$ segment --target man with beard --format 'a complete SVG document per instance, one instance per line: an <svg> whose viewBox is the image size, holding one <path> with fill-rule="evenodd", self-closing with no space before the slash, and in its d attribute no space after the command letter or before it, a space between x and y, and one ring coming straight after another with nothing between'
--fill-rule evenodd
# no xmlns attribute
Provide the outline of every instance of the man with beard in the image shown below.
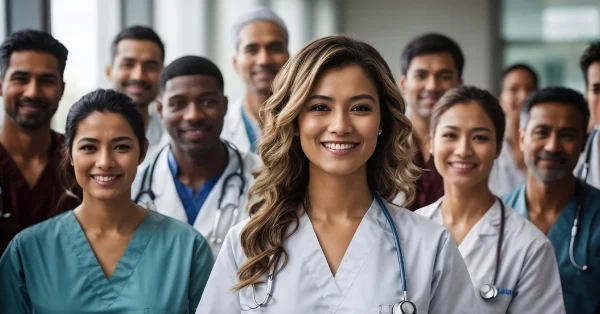
<svg viewBox="0 0 600 314"><path fill-rule="evenodd" d="M413 140L417 151L413 159L416 165L424 170L417 182L417 193L415 201L411 204L404 204L404 206L413 211L437 201L443 194L443 181L436 169L430 153L428 136L430 129L430 119L433 107L446 91L462 84L462 76L464 65L464 56L458 44L451 39L441 34L426 34L412 40L404 49L401 58L402 74L398 82L400 90L407 104L409 117L413 125ZM403 202L401 195L397 201L401 206Z"/></svg>
<svg viewBox="0 0 600 314"><path fill-rule="evenodd" d="M56 169L60 161L63 142L63 136L51 130L51 119L57 109L65 87L63 76L68 53L67 48L47 33L33 30L23 30L11 34L0 46L1 95L4 101L4 110L3 125L0 131L0 254L3 253L11 239L20 231L68 209L72 209L79 203L74 198L66 197L57 177Z"/></svg>
<svg viewBox="0 0 600 314"><path fill-rule="evenodd" d="M146 164L148 159L155 154L169 142L161 120L156 113L150 113L149 107L156 99L158 92L158 80L163 67L165 52L164 46L159 36L150 28L142 26L132 26L121 31L113 41L111 48L112 58L112 64L106 68L106 77L112 84L114 89L131 97L138 106L144 118L146 130L146 134L149 144L146 161L141 165L140 170Z"/></svg>
<svg viewBox="0 0 600 314"><path fill-rule="evenodd" d="M547 235L554 247L557 259L567 313L593 314L600 310L600 253L600 191L579 180L572 173L584 145L586 130L590 117L588 106L582 94L570 89L555 87L540 90L530 96L524 104L521 112L519 144L528 170L525 186L519 188L505 198L506 205L511 207L528 219Z"/></svg>
<svg viewBox="0 0 600 314"><path fill-rule="evenodd" d="M229 106L221 135L223 139L230 141L242 151L256 152L256 143L260 139L259 112L260 108L271 92L271 85L277 73L289 58L288 47L288 32L285 24L281 18L268 8L260 7L241 15L234 25L232 39L236 53L233 59L233 64L237 73L243 80L245 87L244 96Z"/></svg>

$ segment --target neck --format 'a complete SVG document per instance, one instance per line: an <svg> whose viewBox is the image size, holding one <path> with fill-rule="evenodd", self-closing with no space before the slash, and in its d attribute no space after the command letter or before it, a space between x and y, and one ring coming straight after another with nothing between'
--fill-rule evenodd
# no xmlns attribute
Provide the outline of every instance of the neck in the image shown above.
<svg viewBox="0 0 600 314"><path fill-rule="evenodd" d="M25 130L19 127L5 114L2 130L0 132L0 141L11 156L20 156L25 160L30 159L43 158L47 158L51 143L52 142L50 125L44 126L36 130Z"/></svg>
<svg viewBox="0 0 600 314"><path fill-rule="evenodd" d="M133 203L130 198L130 190L126 193L123 193L123 197L108 201L98 200L84 194L82 203L74 212L84 230L104 232L131 233L139 224L145 215L147 211Z"/></svg>
<svg viewBox="0 0 600 314"><path fill-rule="evenodd" d="M575 189L575 178L570 175L561 180L549 183L543 182L528 172L526 187L526 191L527 209L529 212L538 213L560 212L573 196Z"/></svg>
<svg viewBox="0 0 600 314"><path fill-rule="evenodd" d="M138 107L142 115L144 123L144 128L146 132L148 129L149 121L150 117L149 110L149 105L151 104L147 104L143 105L138 105Z"/></svg>
<svg viewBox="0 0 600 314"><path fill-rule="evenodd" d="M185 153L175 145L172 145L172 151L178 166L179 171L177 175L182 182L197 191L201 185L223 171L227 166L229 162L229 156L227 148L223 143L219 142L217 146L201 156L191 156Z"/></svg>
<svg viewBox="0 0 600 314"><path fill-rule="evenodd" d="M367 184L366 171L366 165L360 170L353 174L342 176L332 175L319 170L315 170L316 167L310 165L308 190L308 214L311 218L323 220L335 220L360 217L361 219L369 208L373 201L373 196Z"/></svg>
<svg viewBox="0 0 600 314"><path fill-rule="evenodd" d="M444 219L452 223L465 223L473 221L478 221L490 208L496 200L494 196L489 190L487 183L489 181L485 180L483 182L475 186L467 188L454 185L448 182L444 182L444 198L442 202L441 207Z"/></svg>
<svg viewBox="0 0 600 314"><path fill-rule="evenodd" d="M247 90L244 99L243 106L247 113L256 121L260 121L259 114L260 109L263 104L267 98L267 95L265 95L254 92Z"/></svg>
<svg viewBox="0 0 600 314"><path fill-rule="evenodd" d="M430 123L429 119L425 119L415 114L415 115L411 116L410 118L413 128L413 136L415 137L418 146L424 158L424 161L427 162L429 158L429 141L427 140L427 136L429 133Z"/></svg>

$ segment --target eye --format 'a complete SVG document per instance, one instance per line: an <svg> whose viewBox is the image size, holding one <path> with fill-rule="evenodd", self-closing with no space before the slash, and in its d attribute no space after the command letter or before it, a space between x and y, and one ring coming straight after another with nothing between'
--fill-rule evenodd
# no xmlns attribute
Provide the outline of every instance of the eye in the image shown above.
<svg viewBox="0 0 600 314"><path fill-rule="evenodd" d="M485 135L477 135L472 138L476 141L485 142L487 142L489 139L489 137Z"/></svg>
<svg viewBox="0 0 600 314"><path fill-rule="evenodd" d="M207 107L211 107L216 106L219 102L215 99L203 99L205 100L200 100L200 104L203 106Z"/></svg>
<svg viewBox="0 0 600 314"><path fill-rule="evenodd" d="M319 104L312 106L310 109L310 111L329 111L329 110L325 105L321 104Z"/></svg>
<svg viewBox="0 0 600 314"><path fill-rule="evenodd" d="M454 133L443 133L442 136L444 138L450 139L454 139L456 138L456 134Z"/></svg>
<svg viewBox="0 0 600 314"><path fill-rule="evenodd" d="M132 148L128 145L124 144L120 144L115 147L115 151L116 150L120 152L126 152L130 150Z"/></svg>
<svg viewBox="0 0 600 314"><path fill-rule="evenodd" d="M371 106L365 105L358 105L354 107L353 107L351 111L367 112L372 111L370 107Z"/></svg>
<svg viewBox="0 0 600 314"><path fill-rule="evenodd" d="M96 150L96 147L92 145L83 145L85 146L81 146L79 149L85 152L92 152Z"/></svg>

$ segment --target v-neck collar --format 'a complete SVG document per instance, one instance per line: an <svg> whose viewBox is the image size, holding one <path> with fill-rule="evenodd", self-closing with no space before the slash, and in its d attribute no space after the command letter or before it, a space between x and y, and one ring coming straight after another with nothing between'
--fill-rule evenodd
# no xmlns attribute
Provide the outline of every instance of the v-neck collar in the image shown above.
<svg viewBox="0 0 600 314"><path fill-rule="evenodd" d="M110 307L118 298L121 292L134 271L145 249L152 238L156 229L164 217L156 213L149 211L135 231L110 278L106 278L105 274L102 270L85 234L82 229L72 210L61 219L64 228L62 230L67 233L70 240L71 247L78 258L82 273L86 276L87 284L93 287L93 289L107 307Z"/></svg>
<svg viewBox="0 0 600 314"><path fill-rule="evenodd" d="M572 223L575 218L577 203L577 197L572 196L562 210L555 221L550 228L546 236L551 239L554 234L562 236L570 236ZM531 220L529 215L526 192L526 186L523 186L519 192L516 203L515 210L525 218ZM581 193L585 193L585 185L581 188L583 189Z"/></svg>
<svg viewBox="0 0 600 314"><path fill-rule="evenodd" d="M323 294L323 299L328 300L328 306L332 312L336 312L339 307L343 302L364 263L374 247L384 233L385 219L374 198L373 202L362 219L344 255L336 273L335 278L332 274L312 224L307 214L303 214L300 220L301 227L299 232L299 236L301 243L307 243L306 249L301 253L305 261L305 265L308 269L307 275L312 277L312 280L317 287L316 291Z"/></svg>

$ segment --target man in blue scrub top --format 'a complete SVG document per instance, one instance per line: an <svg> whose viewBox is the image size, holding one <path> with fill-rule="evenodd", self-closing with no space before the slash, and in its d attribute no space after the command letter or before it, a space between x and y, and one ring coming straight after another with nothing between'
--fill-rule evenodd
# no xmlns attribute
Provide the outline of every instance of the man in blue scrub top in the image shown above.
<svg viewBox="0 0 600 314"><path fill-rule="evenodd" d="M528 171L526 185L515 190L504 199L505 203L527 218L547 235L554 247L558 263L565 304L568 313L589 314L599 313L600 309L600 191L575 178L573 171L585 142L586 127L590 118L589 109L583 96L574 90L554 87L540 90L529 97L521 110L520 129L520 145ZM572 229L579 209L580 211L576 236L572 238ZM571 241L573 246L573 257L569 253Z"/></svg>

